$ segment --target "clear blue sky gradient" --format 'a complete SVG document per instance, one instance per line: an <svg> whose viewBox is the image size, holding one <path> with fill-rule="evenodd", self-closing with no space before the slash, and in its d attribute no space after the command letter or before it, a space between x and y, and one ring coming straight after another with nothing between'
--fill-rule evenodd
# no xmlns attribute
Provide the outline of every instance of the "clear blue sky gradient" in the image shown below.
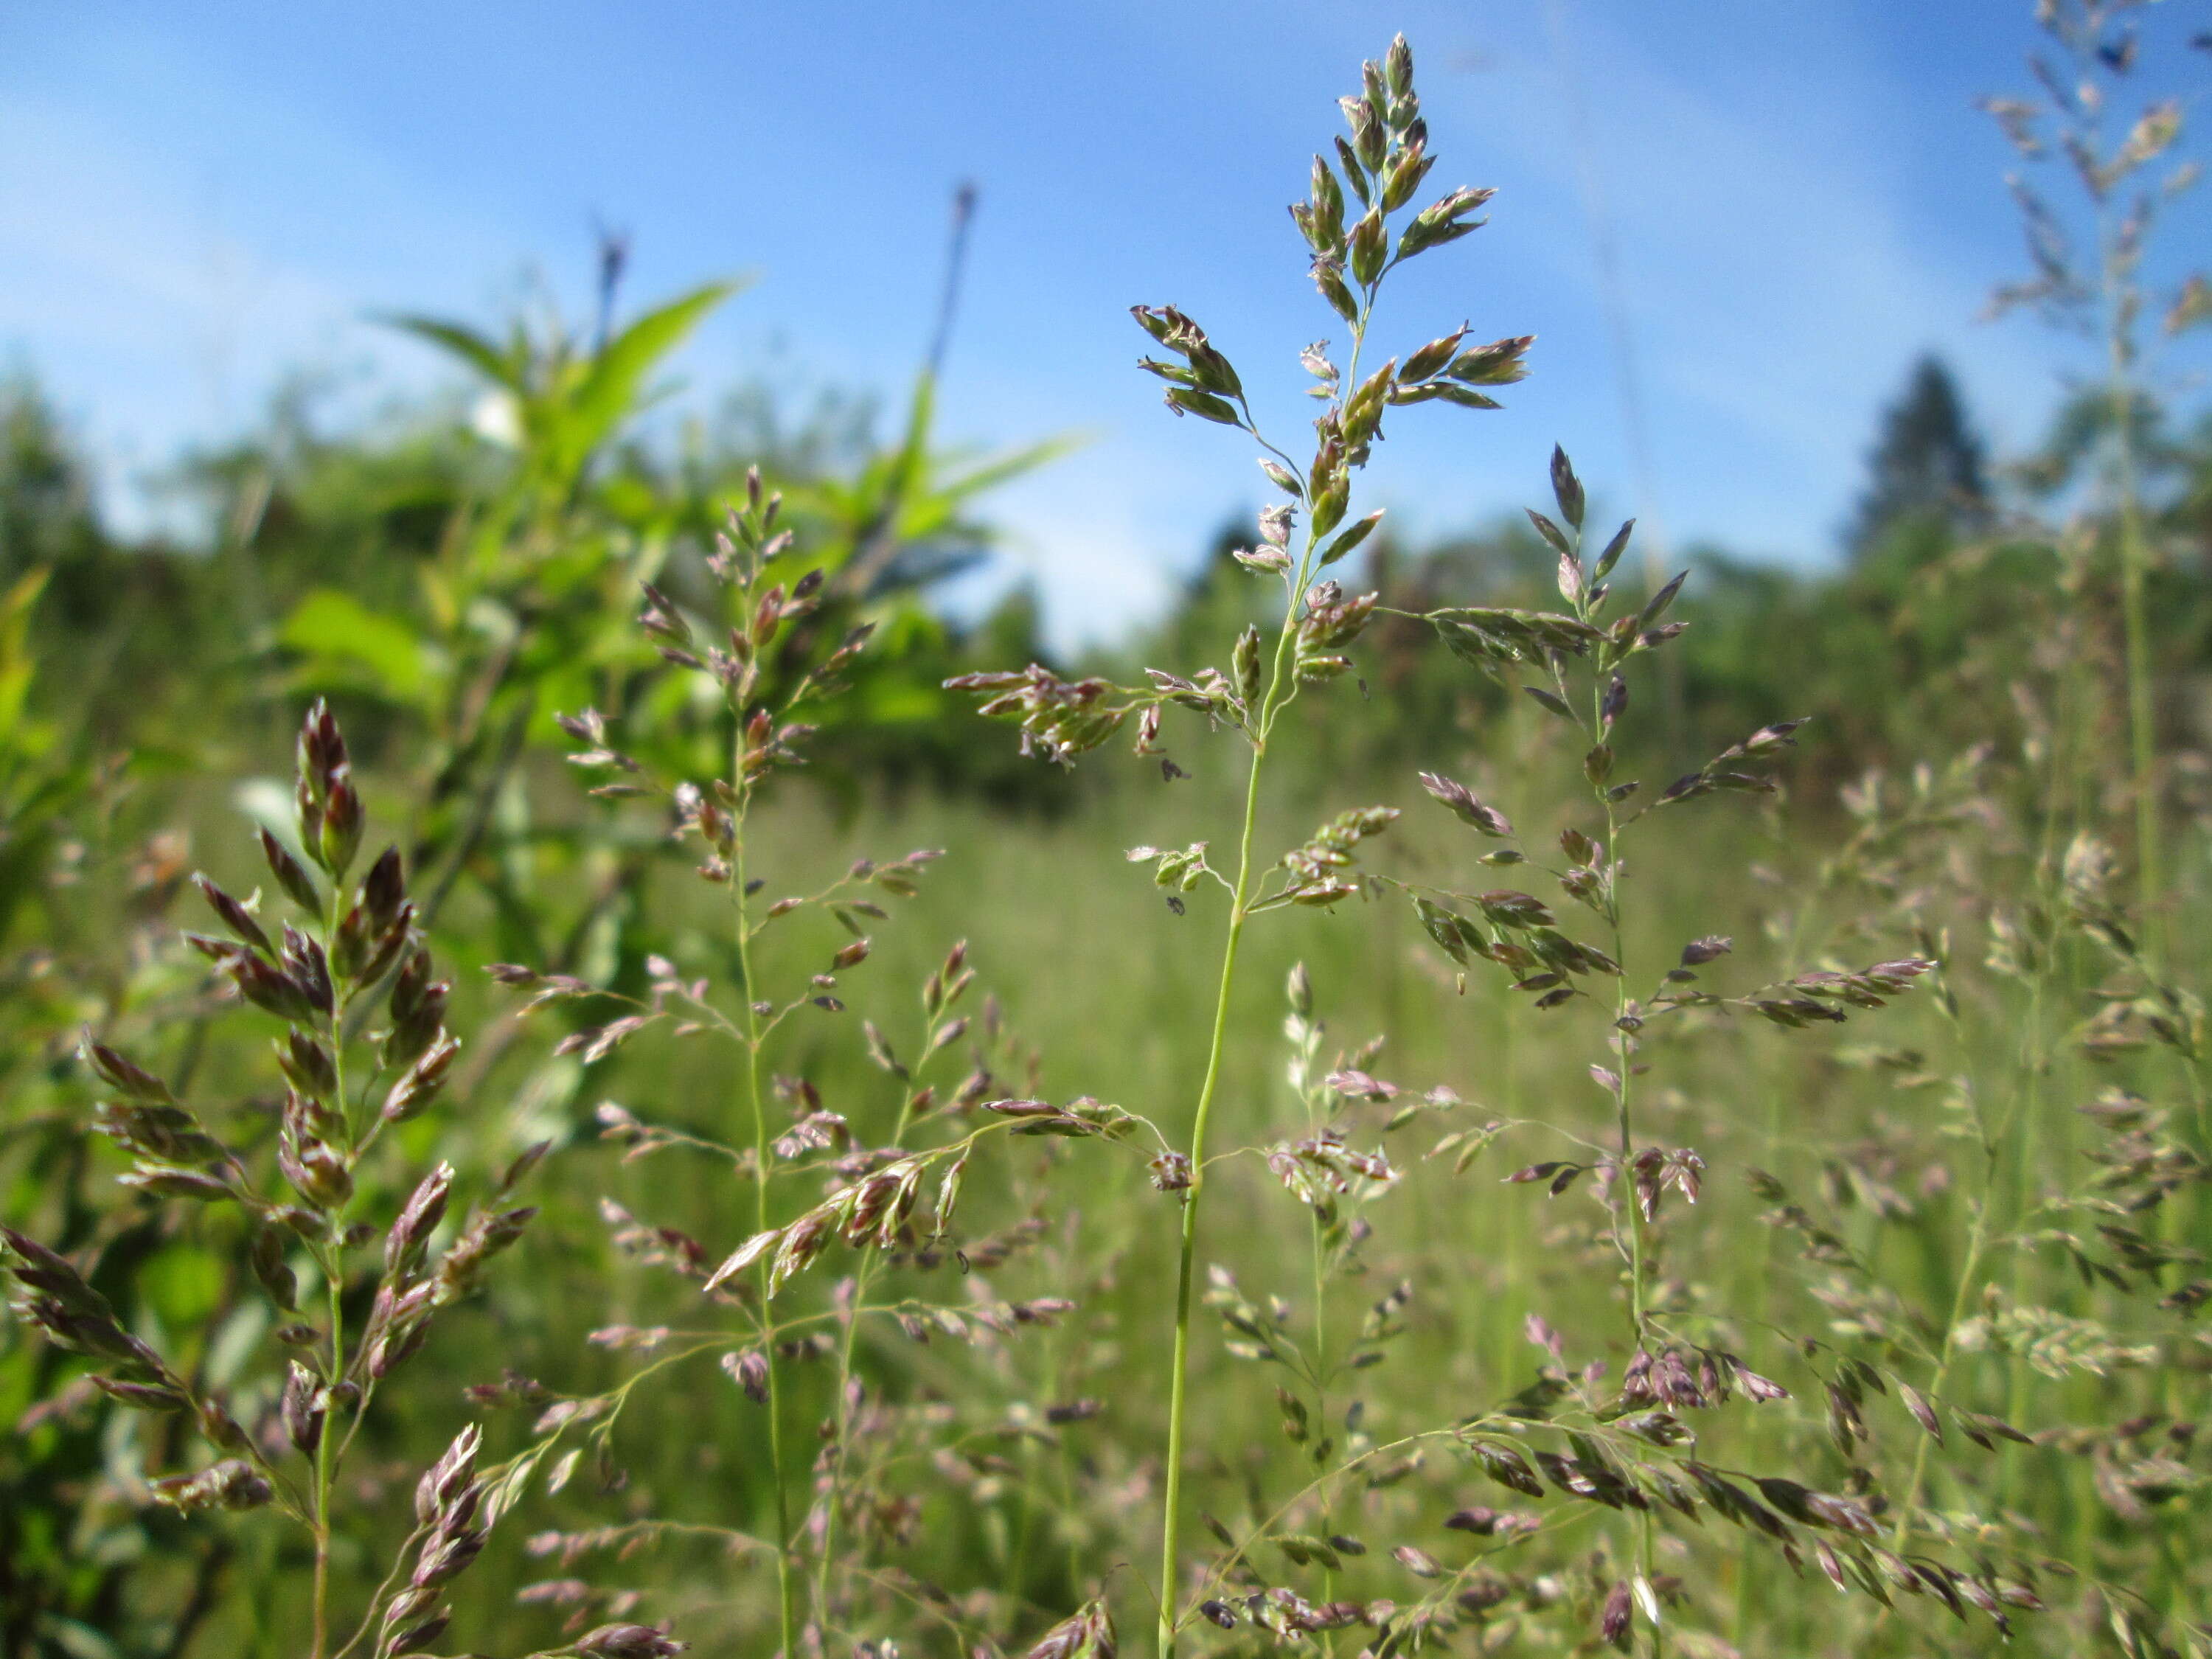
<svg viewBox="0 0 2212 1659"><path fill-rule="evenodd" d="M1490 5L1246 0L1244 3L583 3L581 0L385 0L368 5L113 2L11 5L0 18L0 347L39 371L102 459L116 500L184 445L239 429L290 369L333 374L355 407L436 383L443 369L366 320L376 309L424 309L492 320L535 279L583 309L594 216L635 234L634 301L734 270L759 278L683 356L694 398L763 371L897 396L927 337L949 192L964 177L981 187L969 289L949 364L948 431L982 444L1082 430L1085 451L1001 498L1012 539L996 580L1033 574L1060 638L1103 634L1154 607L1214 526L1261 498L1257 475L1236 435L1169 416L1140 374L1130 303L1175 301L1205 322L1285 431L1306 418L1295 348L1341 330L1314 295L1286 214L1358 65L1402 27L1415 44L1441 185L1497 185L1489 228L1410 269L1381 325L1391 350L1467 319L1481 336L1535 332L1534 374L1499 414L1403 410L1371 473L1376 496L1416 535L1462 527L1540 494L1550 444L1565 442L1604 507L1641 513L1668 539L1802 562L1827 556L1857 483L1875 412L1923 348L1948 355L2000 449L2033 441L2077 350L2026 322L1976 323L1988 286L2021 267L2004 146L1972 99L2026 84L2026 0L1503 0ZM2170 221L2168 263L2204 261L2209 194ZM2166 39L2212 22L2202 0L2157 8ZM1630 441L1623 371L1639 386L1648 456ZM2177 70L2200 116L2205 56Z"/></svg>

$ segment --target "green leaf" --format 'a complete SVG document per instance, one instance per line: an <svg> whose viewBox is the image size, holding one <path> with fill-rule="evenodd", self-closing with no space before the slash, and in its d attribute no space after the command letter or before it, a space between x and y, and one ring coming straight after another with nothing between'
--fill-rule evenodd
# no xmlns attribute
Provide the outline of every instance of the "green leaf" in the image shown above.
<svg viewBox="0 0 2212 1659"><path fill-rule="evenodd" d="M520 353L503 351L488 337L465 325L418 314L394 313L380 315L374 319L393 329L413 335L470 365L487 378L520 397L526 391L522 380L523 362Z"/></svg>
<svg viewBox="0 0 2212 1659"><path fill-rule="evenodd" d="M35 671L35 659L27 648L32 613L51 574L49 568L40 567L25 573L0 598L0 740L15 738L21 724L24 706Z"/></svg>
<svg viewBox="0 0 2212 1659"><path fill-rule="evenodd" d="M1073 453L1095 441L1087 432L1060 434L1025 447L987 458L970 471L938 483L935 490L950 502L958 503Z"/></svg>
<svg viewBox="0 0 2212 1659"><path fill-rule="evenodd" d="M344 663L366 671L373 689L392 702L417 708L424 703L433 686L437 653L406 621L369 610L351 595L327 587L308 593L285 622L279 635L283 644L324 662L307 665L310 678L326 674L333 663Z"/></svg>
<svg viewBox="0 0 2212 1659"><path fill-rule="evenodd" d="M639 405L641 384L655 366L689 336L709 313L741 289L750 279L709 282L639 317L596 355L569 401L561 439L565 459L578 466Z"/></svg>

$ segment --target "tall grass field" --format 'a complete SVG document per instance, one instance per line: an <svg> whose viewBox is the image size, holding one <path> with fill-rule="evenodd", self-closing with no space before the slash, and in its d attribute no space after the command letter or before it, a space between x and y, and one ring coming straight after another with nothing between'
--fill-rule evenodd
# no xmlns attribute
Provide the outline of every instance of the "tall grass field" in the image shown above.
<svg viewBox="0 0 2212 1659"><path fill-rule="evenodd" d="M2212 289L2146 256L2193 239L2184 105L2139 97L2139 4L2051 0L2023 21L2042 79L1987 107L2016 149L2031 264L1996 299L2092 340L2102 365L2038 453L1987 465L1941 364L1923 364L1887 421L1846 563L1800 574L1665 556L1560 441L1514 523L1423 546L1379 511L1396 429L1501 422L1545 354L1514 316L1425 317L1394 277L1417 259L1481 301L1485 249L1516 230L1510 198L1467 183L1470 138L1423 113L1413 46L1383 40L1296 157L1281 276L1312 289L1311 345L1136 295L1129 338L1182 443L1254 500L1168 617L1114 649L1055 655L1027 598L951 621L939 590L991 537L993 492L1061 447L975 458L937 434L942 333L887 434L762 426L666 454L636 425L671 352L736 291L726 283L630 307L621 243L605 246L601 327L392 319L513 417L498 444L437 410L402 431L250 444L198 463L220 533L191 551L108 529L38 388L10 383L0 431L0 1652L9 1659L396 1659L404 1655L1097 1659L1176 1656L2212 1654L2207 1537L2212 1224L2212 772L2203 722L2212 447L2187 371ZM959 196L945 254L943 313L957 306L973 195ZM1245 385L1268 353L1306 380L1287 408Z"/></svg>

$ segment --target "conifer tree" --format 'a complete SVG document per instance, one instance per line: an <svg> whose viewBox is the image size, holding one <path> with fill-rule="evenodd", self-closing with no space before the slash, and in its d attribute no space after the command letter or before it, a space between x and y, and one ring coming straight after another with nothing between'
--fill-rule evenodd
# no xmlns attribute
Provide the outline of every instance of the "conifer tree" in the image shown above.
<svg viewBox="0 0 2212 1659"><path fill-rule="evenodd" d="M1846 549L1854 563L1865 561L1903 522L1916 521L1967 531L1985 520L1989 508L1983 443L1973 429L1955 380L1940 357L1926 353L1914 363L1901 394L1882 411L1876 443L1869 456L1869 477L1846 538Z"/></svg>

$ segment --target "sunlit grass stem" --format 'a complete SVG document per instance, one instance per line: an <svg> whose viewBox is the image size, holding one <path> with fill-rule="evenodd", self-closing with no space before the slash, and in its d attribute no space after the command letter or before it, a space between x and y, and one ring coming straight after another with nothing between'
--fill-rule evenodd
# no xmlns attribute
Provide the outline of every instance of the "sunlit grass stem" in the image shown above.
<svg viewBox="0 0 2212 1659"><path fill-rule="evenodd" d="M1294 647L1297 613L1320 544L1310 520L1305 541L1275 643L1267 684L1254 725L1238 843L1237 866L1232 890L1203 1080L1193 1119L1190 1144L1190 1184L1182 1199L1164 1481L1158 1648L1160 1659L1174 1659L1179 1620L1179 1559L1182 1471L1187 1417L1190 1320L1200 1204L1206 1178L1205 1139L1221 1074L1239 951L1249 916L1254 882L1253 850L1269 736L1279 712L1295 693ZM1342 384L1354 385L1372 297L1353 325L1352 347Z"/></svg>
<svg viewBox="0 0 2212 1659"><path fill-rule="evenodd" d="M739 726L732 776L738 781L738 817L730 874L735 948L744 1009L743 1097L753 1133L755 1230L765 1232L771 1224L769 1177L772 1147L760 1073L762 1039L751 950L744 814L749 794L743 787L743 726ZM796 1659L799 1650L798 1585L793 1570L788 1481L782 1433L781 1382L775 1343L764 1340L761 1350L766 1372L768 1434L776 1522L776 1562L780 1631L783 1659ZM763 1257L755 1275L764 1310L769 1306L771 1261Z"/></svg>

